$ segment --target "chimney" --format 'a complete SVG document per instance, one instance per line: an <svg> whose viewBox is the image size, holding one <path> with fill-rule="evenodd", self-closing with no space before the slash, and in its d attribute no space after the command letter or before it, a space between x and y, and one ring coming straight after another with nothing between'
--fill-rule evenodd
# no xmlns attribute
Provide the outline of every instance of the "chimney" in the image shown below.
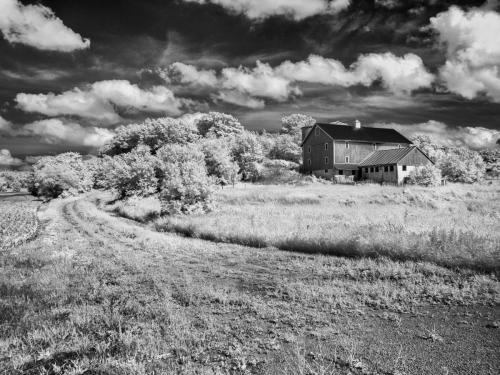
<svg viewBox="0 0 500 375"><path fill-rule="evenodd" d="M361 129L361 122L359 120L355 120L355 129Z"/></svg>

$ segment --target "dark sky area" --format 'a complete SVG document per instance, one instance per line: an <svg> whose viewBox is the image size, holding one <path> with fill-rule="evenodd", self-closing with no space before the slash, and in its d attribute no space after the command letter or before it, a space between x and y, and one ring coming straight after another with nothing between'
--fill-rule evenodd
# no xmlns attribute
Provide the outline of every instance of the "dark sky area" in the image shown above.
<svg viewBox="0 0 500 375"><path fill-rule="evenodd" d="M31 4L41 4L51 10L67 29L90 40L90 46L69 51L58 48L41 48L33 43L10 41L0 20L0 114L4 126L0 125L0 149L7 149L16 157L72 150L84 152L97 148L102 128L107 137L117 125L140 121L146 117L177 116L191 112L221 111L235 115L249 129L278 129L282 114L306 113L321 121L342 120L350 123L359 118L364 124L394 124L404 129L425 131L442 137L448 132L454 140L475 136L474 128L480 129L479 137L497 137L500 130L500 77L498 71L493 79L484 80L471 95L468 90L476 81L465 87L450 78L444 83L439 71L449 61L470 64L460 53L468 48L460 43L453 52L443 43L445 23L439 30L430 26L430 19L453 8L463 12L463 22L468 22L472 14L490 17L494 24L499 10L497 1L452 1L354 0L340 10L320 12L304 16L279 11L258 17L246 10L237 10L224 6L224 1L168 0L48 0L35 2L8 0L22 9ZM244 78L221 78L223 68L241 69L251 75L258 59L274 70L286 61L296 64L307 60L311 54L338 61L347 69L363 55L387 53L399 58L412 53L422 60L424 70L435 77L432 83L399 90L401 82L389 83L391 72L376 76L368 84L357 82L346 84L324 83L317 79L290 78L286 97L270 94L262 87L247 88ZM33 95L22 105L17 94L41 94L45 101L47 93L57 95L74 89L84 97L97 95L100 107L104 106L119 119L102 121L101 117L92 118L72 109L49 109ZM158 86L166 87L182 103L163 111L154 105L129 103L133 99L120 100L113 97L121 94L90 87L95 82L121 80L137 86L143 95ZM176 61L191 66L198 72L212 72L218 79L208 84L175 80L169 67ZM494 51L480 69L499 67L500 56ZM61 127L47 123L48 119L60 121ZM490 147L496 141L490 139L483 144ZM463 65L480 70L477 64ZM477 73L477 82L485 76Z"/></svg>

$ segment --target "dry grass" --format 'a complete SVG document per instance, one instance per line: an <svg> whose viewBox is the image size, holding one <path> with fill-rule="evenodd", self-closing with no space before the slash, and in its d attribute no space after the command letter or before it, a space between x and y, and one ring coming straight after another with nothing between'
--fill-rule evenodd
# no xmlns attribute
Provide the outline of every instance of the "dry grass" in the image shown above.
<svg viewBox="0 0 500 375"><path fill-rule="evenodd" d="M248 184L219 191L217 197L219 210L206 215L164 217L155 222L157 229L209 240L258 247L274 246L280 249L310 253L319 253L352 257L388 257L395 260L423 260L450 267L467 267L489 272L500 273L500 187L496 185L451 185L435 188L412 187L408 188L374 185L346 186L342 185L272 186L252 185Z"/></svg>
<svg viewBox="0 0 500 375"><path fill-rule="evenodd" d="M39 203L31 199L25 199L19 198L0 201L0 251L25 242L31 238L36 234L38 228L37 211Z"/></svg>

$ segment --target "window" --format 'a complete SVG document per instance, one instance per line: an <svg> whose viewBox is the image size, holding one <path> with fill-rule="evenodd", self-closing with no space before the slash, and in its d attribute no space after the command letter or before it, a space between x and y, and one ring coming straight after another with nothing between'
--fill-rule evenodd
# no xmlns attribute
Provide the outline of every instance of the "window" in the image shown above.
<svg viewBox="0 0 500 375"><path fill-rule="evenodd" d="M405 165L403 165L402 168L403 171L406 171L407 170L407 166Z"/></svg>
<svg viewBox="0 0 500 375"><path fill-rule="evenodd" d="M326 151L327 149L328 151L328 143L325 143L325 147L324 145Z"/></svg>
<svg viewBox="0 0 500 375"><path fill-rule="evenodd" d="M345 144L345 148L348 149L349 147L349 142L346 141Z"/></svg>
<svg viewBox="0 0 500 375"><path fill-rule="evenodd" d="M308 147L308 153L312 152L311 151L311 147L309 145Z"/></svg>
<svg viewBox="0 0 500 375"><path fill-rule="evenodd" d="M328 169L325 169L325 174L328 173Z"/></svg>
<svg viewBox="0 0 500 375"><path fill-rule="evenodd" d="M328 157L325 157L325 164L328 164Z"/></svg>
<svg viewBox="0 0 500 375"><path fill-rule="evenodd" d="M308 159L308 165L311 166L311 159Z"/></svg>
<svg viewBox="0 0 500 375"><path fill-rule="evenodd" d="M369 169L367 166L365 169L365 173L368 173Z"/></svg>
<svg viewBox="0 0 500 375"><path fill-rule="evenodd" d="M319 136L320 132L320 131L319 127L316 127L315 130L315 135L318 136Z"/></svg>
<svg viewBox="0 0 500 375"><path fill-rule="evenodd" d="M388 172L389 171L389 167L388 166L384 166L384 172Z"/></svg>
<svg viewBox="0 0 500 375"><path fill-rule="evenodd" d="M354 170L352 170L352 174L353 176L356 175L356 171Z"/></svg>
<svg viewBox="0 0 500 375"><path fill-rule="evenodd" d="M379 167L376 167L375 170L375 172L379 172Z"/></svg>
<svg viewBox="0 0 500 375"><path fill-rule="evenodd" d="M339 175L343 175L343 170L339 170Z"/></svg>
<svg viewBox="0 0 500 375"><path fill-rule="evenodd" d="M394 167L392 164L390 167L390 171L393 172L394 171Z"/></svg>
<svg viewBox="0 0 500 375"><path fill-rule="evenodd" d="M377 146L374 142L372 145L373 150L376 150L377 148Z"/></svg>
<svg viewBox="0 0 500 375"><path fill-rule="evenodd" d="M398 144L398 148L401 148L401 144Z"/></svg>
<svg viewBox="0 0 500 375"><path fill-rule="evenodd" d="M370 173L371 171L373 174L374 170L374 167L371 167L370 169Z"/></svg>
<svg viewBox="0 0 500 375"><path fill-rule="evenodd" d="M349 163L350 161L349 160L349 156L345 156L345 163Z"/></svg>

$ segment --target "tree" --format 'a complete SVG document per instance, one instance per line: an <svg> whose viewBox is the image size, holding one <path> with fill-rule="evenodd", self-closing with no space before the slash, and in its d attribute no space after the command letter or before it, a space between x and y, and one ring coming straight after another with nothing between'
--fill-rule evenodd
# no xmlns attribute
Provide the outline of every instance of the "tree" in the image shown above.
<svg viewBox="0 0 500 375"><path fill-rule="evenodd" d="M19 192L24 189L28 189L30 183L31 173L22 171L4 171L0 173L0 192Z"/></svg>
<svg viewBox="0 0 500 375"><path fill-rule="evenodd" d="M141 144L148 146L153 154L156 153L156 150L166 144L175 143L183 144L196 142L199 137L197 127L193 122L165 117L164 118L146 119L143 123L121 126L116 129L116 134L111 141L102 148L101 153L112 156L128 152Z"/></svg>
<svg viewBox="0 0 500 375"><path fill-rule="evenodd" d="M239 168L237 163L231 158L229 143L227 139L221 138L219 139L207 139L203 141L201 146L205 157L205 162L208 174L215 177L218 184L223 185L234 184L237 178Z"/></svg>
<svg viewBox="0 0 500 375"><path fill-rule="evenodd" d="M151 154L150 147L143 145L139 145L130 152L118 155L112 158L104 158L104 168L101 175L102 181L98 181L96 185L117 190L120 199L132 196L148 196L158 191L159 183L158 173L160 166L158 158Z"/></svg>
<svg viewBox="0 0 500 375"><path fill-rule="evenodd" d="M90 190L93 184L91 172L86 167L80 154L71 152L51 156L42 157L33 167L32 184L29 188L33 195L49 198L55 198L63 194L75 194L84 192Z"/></svg>
<svg viewBox="0 0 500 375"><path fill-rule="evenodd" d="M287 134L284 134L277 137L274 145L270 151L269 156L272 159L278 159L290 161L297 163L300 163L302 158L302 150L300 146L296 142L293 137Z"/></svg>
<svg viewBox="0 0 500 375"><path fill-rule="evenodd" d="M441 180L441 170L436 167L432 164L429 165L418 167L412 170L407 178L407 183L412 184L426 186L436 186L440 184Z"/></svg>
<svg viewBox="0 0 500 375"><path fill-rule="evenodd" d="M254 181L260 177L260 171L263 169L258 166L263 161L264 157L262 145L261 145L257 136L253 133L246 131L241 134L233 138L232 156L238 164L243 180L250 180Z"/></svg>
<svg viewBox="0 0 500 375"><path fill-rule="evenodd" d="M450 149L442 158L438 159L438 166L441 170L443 175L447 177L450 181L468 183L472 183L480 181L484 177L485 169L485 165L483 160L479 153L464 147Z"/></svg>
<svg viewBox="0 0 500 375"><path fill-rule="evenodd" d="M410 138L411 142L426 154L432 161L436 163L440 159L446 154L447 150L444 146L439 145L433 142L429 136L421 134L418 134Z"/></svg>
<svg viewBox="0 0 500 375"><path fill-rule="evenodd" d="M182 145L176 144L169 144L159 149L157 155L160 161L162 175L159 196L162 206L162 212L169 214L190 213L209 210L211 206L212 188L214 183L213 179L208 176L207 169L205 165L205 156L198 146L193 144Z"/></svg>
<svg viewBox="0 0 500 375"><path fill-rule="evenodd" d="M295 139L298 144L302 141L302 132L301 128L305 126L312 126L316 123L315 119L310 116L302 114L292 114L287 116L282 117L281 121L282 125L280 132L282 134L286 134L290 135Z"/></svg>
<svg viewBox="0 0 500 375"><path fill-rule="evenodd" d="M226 114L217 112L210 112L202 117L197 124L198 130L200 135L206 137L225 137L233 135L237 135L244 132L244 128L241 124L238 119L231 115Z"/></svg>

